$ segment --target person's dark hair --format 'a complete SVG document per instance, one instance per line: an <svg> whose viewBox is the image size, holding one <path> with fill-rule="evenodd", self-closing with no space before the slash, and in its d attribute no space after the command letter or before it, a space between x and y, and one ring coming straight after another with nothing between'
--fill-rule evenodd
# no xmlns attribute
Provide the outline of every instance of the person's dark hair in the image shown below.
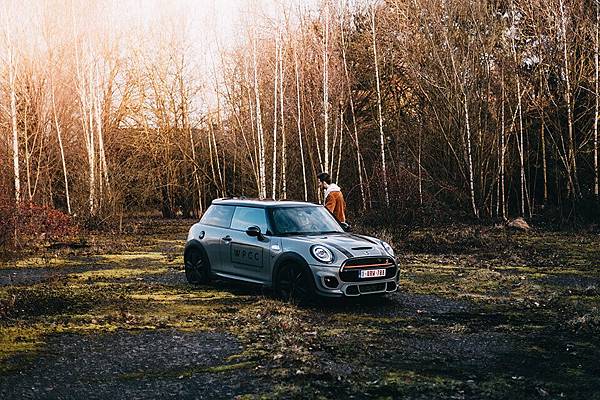
<svg viewBox="0 0 600 400"><path fill-rule="evenodd" d="M318 174L317 177L319 180L320 181L328 183L326 184L331 184L332 182L330 175L326 172L322 172Z"/></svg>

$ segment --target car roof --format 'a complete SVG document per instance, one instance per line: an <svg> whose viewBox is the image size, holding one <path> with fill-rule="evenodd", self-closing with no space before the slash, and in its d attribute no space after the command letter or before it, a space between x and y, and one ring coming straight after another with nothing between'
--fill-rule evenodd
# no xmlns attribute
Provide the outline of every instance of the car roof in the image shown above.
<svg viewBox="0 0 600 400"><path fill-rule="evenodd" d="M262 207L260 208L273 207L288 207L311 206L318 206L318 204L307 202L296 201L265 199L257 199L237 198L221 198L213 200L211 204L220 205L243 206Z"/></svg>

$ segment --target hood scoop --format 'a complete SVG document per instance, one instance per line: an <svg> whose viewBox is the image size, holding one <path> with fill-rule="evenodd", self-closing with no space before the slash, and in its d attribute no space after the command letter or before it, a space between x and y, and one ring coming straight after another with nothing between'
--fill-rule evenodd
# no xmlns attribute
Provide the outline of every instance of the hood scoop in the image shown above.
<svg viewBox="0 0 600 400"><path fill-rule="evenodd" d="M352 248L352 250L369 250L373 248L371 247L356 247Z"/></svg>

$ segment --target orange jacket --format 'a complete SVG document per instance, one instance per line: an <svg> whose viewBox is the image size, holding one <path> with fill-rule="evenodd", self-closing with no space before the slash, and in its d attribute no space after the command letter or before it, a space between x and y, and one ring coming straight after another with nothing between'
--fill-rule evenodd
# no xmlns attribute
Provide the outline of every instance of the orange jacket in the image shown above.
<svg viewBox="0 0 600 400"><path fill-rule="evenodd" d="M339 222L346 222L345 213L345 202L341 191L331 191L327 196L325 200L325 206L334 216Z"/></svg>

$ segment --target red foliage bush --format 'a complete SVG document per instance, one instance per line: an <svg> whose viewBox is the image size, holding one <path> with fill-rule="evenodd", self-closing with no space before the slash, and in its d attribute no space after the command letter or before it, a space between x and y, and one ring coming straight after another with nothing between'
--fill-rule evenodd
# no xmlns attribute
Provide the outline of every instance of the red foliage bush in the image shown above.
<svg viewBox="0 0 600 400"><path fill-rule="evenodd" d="M67 237L76 235L79 231L79 227L72 217L58 210L47 206L43 206L32 203L22 203L17 205L13 202L4 202L0 204L0 246L10 247L16 245L22 245L39 244L46 241L56 241Z"/></svg>

